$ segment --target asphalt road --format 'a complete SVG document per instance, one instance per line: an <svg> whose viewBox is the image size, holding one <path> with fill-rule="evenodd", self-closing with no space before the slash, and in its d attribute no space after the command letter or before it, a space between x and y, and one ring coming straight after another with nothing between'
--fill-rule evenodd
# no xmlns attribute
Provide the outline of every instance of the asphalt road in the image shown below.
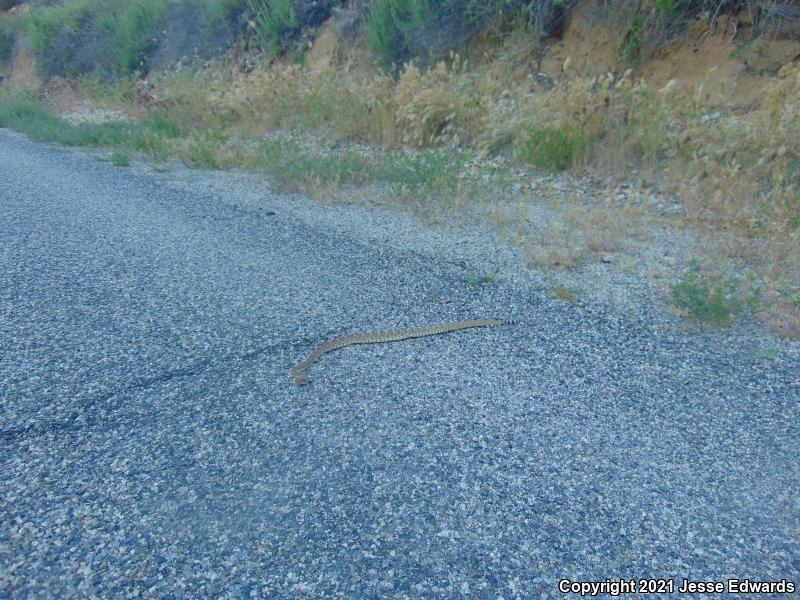
<svg viewBox="0 0 800 600"><path fill-rule="evenodd" d="M94 156L41 145L0 129L0 596L18 598L158 597L563 598L557 582L655 578L800 582L800 356L797 344L779 342L775 360L753 358L747 335L731 331L685 333L675 321L624 316L591 304L568 304L510 281L474 286L457 263L400 245L382 246L336 229L312 226L294 210L334 210L265 191L260 201L239 202L236 191L201 183L180 184L143 168L120 170ZM295 387L287 370L318 343L336 335L473 318L519 318L522 324L448 334L394 344L351 347L325 356L310 369L311 385Z"/></svg>

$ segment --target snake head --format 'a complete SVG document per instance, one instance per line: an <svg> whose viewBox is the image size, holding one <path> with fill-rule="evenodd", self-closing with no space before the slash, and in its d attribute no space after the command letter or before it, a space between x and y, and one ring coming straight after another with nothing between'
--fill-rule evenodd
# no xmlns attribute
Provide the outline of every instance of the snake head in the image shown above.
<svg viewBox="0 0 800 600"><path fill-rule="evenodd" d="M292 373L294 380L297 385L305 385L309 383L309 378L308 374L303 371L293 371Z"/></svg>

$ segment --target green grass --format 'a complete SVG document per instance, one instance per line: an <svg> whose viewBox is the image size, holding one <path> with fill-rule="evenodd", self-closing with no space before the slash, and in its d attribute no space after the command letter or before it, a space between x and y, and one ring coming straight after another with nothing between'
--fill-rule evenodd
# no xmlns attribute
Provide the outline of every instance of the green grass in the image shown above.
<svg viewBox="0 0 800 600"><path fill-rule="evenodd" d="M383 67L387 69L394 63L403 63L412 53L412 42L410 34L411 29L422 25L432 17L432 10L430 4L427 0L375 0L369 4L365 29L365 34L368 48L377 55Z"/></svg>
<svg viewBox="0 0 800 600"><path fill-rule="evenodd" d="M126 167L130 166L131 162L130 158L126 153L114 151L111 157L111 161L114 166L121 167Z"/></svg>
<svg viewBox="0 0 800 600"><path fill-rule="evenodd" d="M212 169L223 168L234 162L252 167L270 176L280 184L292 188L312 182L337 186L370 182L386 184L394 193L423 194L433 191L444 195L455 193L462 181L459 176L468 157L465 152L454 153L442 150L428 150L416 153L379 152L369 153L350 150L329 152L305 149L292 140L279 137L261 142L255 150L241 153L232 158L225 154L230 136L220 124L197 123L179 109L154 111L137 123L71 124L43 106L31 95L0 92L0 126L17 130L35 140L55 142L70 146L96 147L107 146L117 150L112 161L116 164L124 162L130 152L139 152L158 160L178 156L187 166Z"/></svg>
<svg viewBox="0 0 800 600"><path fill-rule="evenodd" d="M483 285L489 285L498 283L500 280L498 269L493 272L481 274L477 272L472 272L468 274L466 279L469 284L474 286Z"/></svg>
<svg viewBox="0 0 800 600"><path fill-rule="evenodd" d="M251 166L267 174L280 184L294 189L299 184L313 180L326 184L337 184L360 183L367 180L371 168L367 159L353 152L340 152L323 156L304 149L294 141L281 138L274 138L261 143L249 160Z"/></svg>
<svg viewBox="0 0 800 600"><path fill-rule="evenodd" d="M619 46L618 51L623 58L629 62L634 62L640 58L643 44L643 31L645 27L645 19L641 15L637 15L631 18L630 26L627 32Z"/></svg>
<svg viewBox="0 0 800 600"><path fill-rule="evenodd" d="M290 188L309 181L314 181L324 184L346 185L370 182L386 184L399 193L409 193L413 194L434 190L455 191L459 174L467 157L465 153L454 154L436 150L429 150L415 154L395 153L380 153L368 154L348 150L322 154L304 149L294 141L282 138L275 138L261 143L250 159L250 164Z"/></svg>
<svg viewBox="0 0 800 600"><path fill-rule="evenodd" d="M672 299L675 306L693 318L703 323L723 326L747 311L754 315L760 309L762 289L753 285L745 296L741 279L735 278L725 278L715 273L703 273L698 263L694 262L684 272L681 280L672 287Z"/></svg>
<svg viewBox="0 0 800 600"><path fill-rule="evenodd" d="M146 70L148 56L153 51L168 3L161 0L134 0L123 2L119 0L78 0L70 3L40 7L31 11L26 20L26 27L38 67L44 75L63 75L72 76L91 74L107 77Z"/></svg>
<svg viewBox="0 0 800 600"><path fill-rule="evenodd" d="M23 133L34 140L54 142L68 146L87 147L110 147L122 150L139 151L155 159L163 159L173 154L181 138L187 136L187 131L178 125L165 113L157 112L138 123L73 124L59 117L28 95L18 95L0 91L0 127L7 127Z"/></svg>
<svg viewBox="0 0 800 600"><path fill-rule="evenodd" d="M90 75L111 79L137 73L146 73L151 69L161 47L168 42L165 32L171 32L175 38L190 37L185 33L190 30L193 47L202 51L215 45L229 23L246 10L245 0L101 0L75 0L61 4L35 6L24 19L24 24L38 68L43 75L75 76ZM192 23L184 24L186 15L192 15Z"/></svg>
<svg viewBox="0 0 800 600"><path fill-rule="evenodd" d="M428 150L412 154L396 154L392 153L381 155L375 159L374 174L375 179L384 182L401 186L407 191L413 193L425 190L438 189L454 190L458 183L459 175L468 157L467 152L451 153L439 150Z"/></svg>
<svg viewBox="0 0 800 600"><path fill-rule="evenodd" d="M281 54L287 50L292 38L299 32L299 25L296 17L292 0L247 0L252 15L258 40L261 47L268 55L275 56Z"/></svg>
<svg viewBox="0 0 800 600"><path fill-rule="evenodd" d="M24 99L14 99L5 94L0 94L0 127L7 127L23 133L34 140L55 142L69 146L95 147L100 146L116 146L124 143L129 134L130 126L126 124L91 124L73 125L55 115L51 112L35 103Z"/></svg>
<svg viewBox="0 0 800 600"><path fill-rule="evenodd" d="M576 128L561 127L543 127L529 126L517 142L516 157L521 161L549 171L563 171L572 167L588 153L589 145L586 135Z"/></svg>

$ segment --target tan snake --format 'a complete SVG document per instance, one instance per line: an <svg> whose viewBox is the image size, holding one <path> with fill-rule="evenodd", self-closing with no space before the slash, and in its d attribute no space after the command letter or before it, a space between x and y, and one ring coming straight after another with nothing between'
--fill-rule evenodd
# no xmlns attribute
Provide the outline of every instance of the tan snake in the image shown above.
<svg viewBox="0 0 800 600"><path fill-rule="evenodd" d="M295 382L299 385L307 384L310 380L306 371L311 364L323 354L342 347L358 344L381 343L392 342L421 337L441 334L462 329L481 327L491 327L515 323L515 321L499 320L470 320L384 332L356 334L338 337L315 348L305 359L290 370Z"/></svg>

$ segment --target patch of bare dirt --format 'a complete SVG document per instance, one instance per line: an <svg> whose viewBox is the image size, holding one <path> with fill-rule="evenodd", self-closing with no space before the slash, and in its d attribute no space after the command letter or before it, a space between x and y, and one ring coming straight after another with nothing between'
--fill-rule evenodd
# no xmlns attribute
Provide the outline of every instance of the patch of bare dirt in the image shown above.
<svg viewBox="0 0 800 600"><path fill-rule="evenodd" d="M604 16L595 2L583 1L572 10L562 40L550 40L540 69L542 73L554 78L560 76L565 63L569 58L569 68L573 73L584 76L604 75L617 69L620 62L619 55L617 50L622 33L621 29L613 26Z"/></svg>
<svg viewBox="0 0 800 600"><path fill-rule="evenodd" d="M641 68L639 73L651 86L662 87L673 79L680 85L703 86L701 102L709 106L742 107L754 103L762 91L767 80L775 76L782 67L800 58L800 41L759 39L750 41L740 22L733 18L719 18L713 25L707 21L697 21L691 24L685 32L670 42L666 48Z"/></svg>
<svg viewBox="0 0 800 600"><path fill-rule="evenodd" d="M678 86L702 87L701 103L708 106L740 107L751 105L757 98L766 82L777 75L781 68L789 64L800 62L800 40L789 35L753 38L752 27L745 14L737 17L722 16L714 21L700 20L693 22L663 48L637 66L633 72L654 87L661 88L674 79ZM595 1L584 0L571 12L562 40L549 40L540 71L551 78L561 77L566 63L571 73L582 76L604 75L609 72L621 73L629 67L621 59L618 49L625 33L624 28L609 21Z"/></svg>

